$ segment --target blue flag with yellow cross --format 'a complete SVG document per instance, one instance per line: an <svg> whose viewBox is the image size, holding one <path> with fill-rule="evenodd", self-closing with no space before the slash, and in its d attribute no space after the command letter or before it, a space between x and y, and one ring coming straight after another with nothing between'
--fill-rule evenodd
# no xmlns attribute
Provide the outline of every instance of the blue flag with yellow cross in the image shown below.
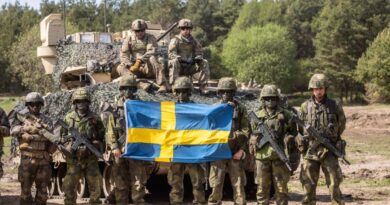
<svg viewBox="0 0 390 205"><path fill-rule="evenodd" d="M227 159L231 159L232 155L228 143L228 139L232 124L233 108L227 104L211 105L188 103L162 102L149 102L134 100L129 100L125 102L125 112L127 128L127 143L123 157L132 159L163 162L196 163Z"/></svg>

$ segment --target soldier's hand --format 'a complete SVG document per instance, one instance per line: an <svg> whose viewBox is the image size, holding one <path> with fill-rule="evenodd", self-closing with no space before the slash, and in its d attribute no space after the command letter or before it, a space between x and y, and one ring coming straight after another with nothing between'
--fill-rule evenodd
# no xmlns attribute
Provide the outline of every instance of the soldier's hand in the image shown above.
<svg viewBox="0 0 390 205"><path fill-rule="evenodd" d="M241 160L245 159L246 154L245 154L244 150L241 149L233 155L233 159L236 160Z"/></svg>
<svg viewBox="0 0 390 205"><path fill-rule="evenodd" d="M229 101L228 104L229 105L233 107L234 109L236 107L236 103L232 101Z"/></svg>
<svg viewBox="0 0 390 205"><path fill-rule="evenodd" d="M26 132L24 133L23 133L21 137L22 137L22 139L26 141L30 141L34 139L34 135L30 134Z"/></svg>
<svg viewBox="0 0 390 205"><path fill-rule="evenodd" d="M21 132L26 132L30 134L37 134L39 133L39 129L37 127L29 125L24 125L21 130Z"/></svg>
<svg viewBox="0 0 390 205"><path fill-rule="evenodd" d="M122 154L120 149L116 148L118 149L114 149L113 152L112 152L115 158L120 158Z"/></svg>

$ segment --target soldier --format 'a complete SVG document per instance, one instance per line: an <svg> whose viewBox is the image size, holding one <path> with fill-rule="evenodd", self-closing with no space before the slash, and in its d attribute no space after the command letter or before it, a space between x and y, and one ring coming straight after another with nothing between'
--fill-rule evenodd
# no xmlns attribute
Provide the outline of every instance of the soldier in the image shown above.
<svg viewBox="0 0 390 205"><path fill-rule="evenodd" d="M326 76L323 74L314 74L310 80L308 88L312 93L312 97L301 105L300 111L302 120L322 132L326 134L327 138L340 150L345 153L345 148L346 142L340 138L345 128L346 120L342 105L327 97L327 92L328 84ZM302 204L309 205L316 204L316 188L319 176L321 166L328 180L332 204L344 204L341 191L339 187L343 178L341 169L339 165L337 157L322 146L317 144L316 141L308 136L310 139L298 137L297 142L301 152L304 156L304 162L301 171L301 181L306 193Z"/></svg>
<svg viewBox="0 0 390 205"><path fill-rule="evenodd" d="M75 153L75 158L66 158L67 168L67 172L64 180L63 187L65 194L64 204L76 204L77 192L77 186L81 178L85 177L87 181L90 193L90 204L101 204L100 198L102 185L102 177L99 169L97 157L90 152L84 145L80 145ZM81 88L73 92L72 101L75 110L67 113L64 120L68 125L77 129L81 133L88 138L88 140L98 148L101 148L103 145L105 130L102 122L98 115L89 110L90 101L89 94L85 88ZM63 141L65 141L69 131L63 128L59 131ZM71 140L68 144L68 147L72 145Z"/></svg>
<svg viewBox="0 0 390 205"><path fill-rule="evenodd" d="M160 87L158 92L167 92L168 86L164 71L163 64L159 63L156 57L157 42L154 36L145 32L147 25L145 21L141 19L137 19L132 22L131 28L135 35L131 35L125 39L122 46L120 55L121 63L118 67L118 71L120 75L132 73L138 77L155 78L157 83Z"/></svg>
<svg viewBox="0 0 390 205"><path fill-rule="evenodd" d="M257 191L257 198L258 204L267 205L270 203L270 192L272 183L273 181L276 197L276 203L279 205L284 205L288 204L288 191L287 184L291 174L284 162L280 160L277 154L268 142L262 147L256 149L256 161L255 182L258 186ZM277 137L277 142L282 149L285 150L285 143L291 143L297 134L296 125L291 122L292 115L290 111L281 107L279 101L279 93L275 85L264 85L261 91L260 98L262 102L262 109L259 111L258 116L269 128L273 130ZM260 139L255 138L263 136L251 136L251 144Z"/></svg>
<svg viewBox="0 0 390 205"><path fill-rule="evenodd" d="M246 152L248 149L248 139L247 134L242 131L249 128L249 123L247 117L247 112L245 107L237 101L233 99L237 88L235 80L232 78L221 78L218 84L218 93L222 98L220 103L228 103L235 108L234 109L232 131L229 137L228 143L233 155L233 159L229 160L223 160L211 162L210 175L209 179L211 187L213 188L208 200L208 205L218 205L222 204L223 190L224 181L226 172L230 174L229 175L233 190L234 203L238 205L246 204L245 188L246 182L246 176L244 168L243 160L246 156Z"/></svg>
<svg viewBox="0 0 390 205"><path fill-rule="evenodd" d="M168 172L168 183L172 188L170 194L170 204L175 205L179 204L183 204L184 187L183 182L185 172L187 171L191 179L193 190L194 199L193 202L195 204L206 204L205 195L203 184L204 182L203 168L202 170L201 164L193 163L195 164L185 163L171 163ZM192 102L190 98L192 90L192 85L191 80L187 77L179 77L175 82L173 87L173 91L177 99L177 103L188 103Z"/></svg>
<svg viewBox="0 0 390 205"><path fill-rule="evenodd" d="M132 160L121 158L121 156L124 151L127 136L126 135L126 127L124 105L125 100L131 100L136 99L135 93L137 90L136 77L133 75L124 75L119 84L120 98L114 110L114 113L110 113L108 118L107 135L108 143L115 158L112 173L115 185L115 194L116 204L121 205L128 204L129 187L131 186L132 199L134 204L144 204L144 197L146 193L146 183L148 178L145 167L144 162L137 160Z"/></svg>
<svg viewBox="0 0 390 205"><path fill-rule="evenodd" d="M3 175L3 165L1 161L1 158L3 153L3 149L4 143L3 138L10 135L10 127L8 119L6 114L4 110L0 107L0 179Z"/></svg>
<svg viewBox="0 0 390 205"><path fill-rule="evenodd" d="M168 65L169 69L169 83L173 84L176 78L180 76L188 76L190 77L198 72L199 78L200 89L203 94L208 94L207 86L207 82L209 78L210 73L208 61L205 59L203 59L202 46L191 34L193 26L191 20L187 19L181 19L178 24L180 30L180 34L175 36L170 42L168 51L169 59Z"/></svg>
<svg viewBox="0 0 390 205"><path fill-rule="evenodd" d="M20 205L28 205L32 204L41 205L46 204L48 198L47 187L50 182L52 171L50 164L50 154L54 153L57 147L49 141L41 134L40 130L41 128L35 127L26 121L24 121L16 116L15 120L13 122L11 130L11 135L18 138L21 158L18 174L18 179L21 184L21 188ZM44 103L44 101L40 93L34 92L30 92L26 97L25 105L27 106L27 110L22 114L32 115L46 123L50 122L40 111ZM36 190L35 201L32 196L31 191L33 183L35 183Z"/></svg>

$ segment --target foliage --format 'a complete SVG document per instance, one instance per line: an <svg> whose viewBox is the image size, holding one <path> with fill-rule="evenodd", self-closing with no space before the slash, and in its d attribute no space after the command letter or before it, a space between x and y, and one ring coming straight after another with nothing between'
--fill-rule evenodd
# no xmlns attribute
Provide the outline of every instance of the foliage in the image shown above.
<svg viewBox="0 0 390 205"><path fill-rule="evenodd" d="M296 48L294 43L289 37L287 29L284 27L271 23L262 27L260 26L252 26L251 28L230 33L223 45L222 58L223 63L239 80L246 81L253 79L263 84L276 84L284 90L291 90L291 85L296 70L295 63Z"/></svg>
<svg viewBox="0 0 390 205"><path fill-rule="evenodd" d="M40 61L40 59L36 57L36 48L41 44L39 36L39 26L35 25L30 31L28 31L21 36L16 43L13 44L8 55L9 55L10 66L9 69L9 73L11 73L16 77L20 79L23 86L29 89L28 90L44 92L49 91L53 84L51 76L43 75L44 71L43 66Z"/></svg>
<svg viewBox="0 0 390 205"><path fill-rule="evenodd" d="M390 49L390 28L387 28L376 37L376 38L363 56L359 59L356 72L356 78L359 82L364 83L366 91L367 96L371 102L390 102L390 55L389 57Z"/></svg>
<svg viewBox="0 0 390 205"><path fill-rule="evenodd" d="M349 0L340 1L332 0L327 0L321 12L319 17L315 20L314 25L318 33L315 38L316 59L319 64L318 70L325 73L332 79L332 83L338 88L338 93L343 97L350 97L351 100L353 93L359 91L360 84L354 80L353 76L357 62L370 43L376 36L386 25L389 21L389 4L387 0L359 0L361 1Z"/></svg>

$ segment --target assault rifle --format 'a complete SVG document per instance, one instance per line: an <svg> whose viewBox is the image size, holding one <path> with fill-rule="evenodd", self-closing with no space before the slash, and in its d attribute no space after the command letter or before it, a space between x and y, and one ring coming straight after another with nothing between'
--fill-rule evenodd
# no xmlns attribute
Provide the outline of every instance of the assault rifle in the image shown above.
<svg viewBox="0 0 390 205"><path fill-rule="evenodd" d="M51 131L54 126L51 126L35 116L29 113L24 114L20 112L16 112L17 118L23 122L23 123L28 124L38 129L40 134L55 145L59 151L67 157L73 157L72 153L68 151L60 141L59 137L55 136Z"/></svg>
<svg viewBox="0 0 390 205"><path fill-rule="evenodd" d="M68 132L69 136L66 138L71 138L73 139L73 143L71 147L71 151L74 152L76 151L79 146L83 144L84 145L97 157L100 159L101 159L108 165L110 165L108 161L105 160L102 153L92 144L90 142L87 138L87 137L83 135L74 127L69 126L67 123L62 120L58 120L57 123L59 125L64 128L68 130Z"/></svg>
<svg viewBox="0 0 390 205"><path fill-rule="evenodd" d="M163 38L170 32L178 25L178 22L176 22L170 26L165 32L158 37L157 37L156 41L158 42L159 41Z"/></svg>
<svg viewBox="0 0 390 205"><path fill-rule="evenodd" d="M261 139L257 141L256 147L258 148L262 148L265 144L269 143L273 149L274 149L278 156L280 160L284 162L289 171L292 171L292 168L288 159L284 151L279 145L277 141L278 136L277 138L274 133L263 121L258 118L256 114L252 111L249 114L249 118L251 122L257 125L257 130L252 133L256 135L262 134L260 135L262 135Z"/></svg>
<svg viewBox="0 0 390 205"><path fill-rule="evenodd" d="M298 126L300 126L304 128L308 133L310 137L314 138L317 142L317 143L321 144L332 153L337 156L337 157L342 159L342 163L343 162L347 164L350 165L350 162L345 158L345 154L343 153L334 146L326 136L324 136L324 133L320 132L312 126L310 124L306 124L295 114L293 114L293 116L292 121L298 124Z"/></svg>

